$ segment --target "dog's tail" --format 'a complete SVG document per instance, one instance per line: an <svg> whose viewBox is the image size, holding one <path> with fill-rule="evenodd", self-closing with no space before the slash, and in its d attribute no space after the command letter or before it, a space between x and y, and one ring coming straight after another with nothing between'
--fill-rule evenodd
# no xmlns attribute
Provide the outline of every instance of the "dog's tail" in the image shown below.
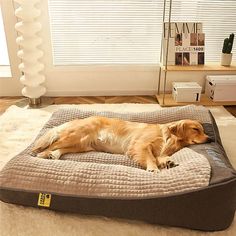
<svg viewBox="0 0 236 236"><path fill-rule="evenodd" d="M42 151L52 144L53 143L59 139L59 133L57 127L51 129L41 136L35 143L32 149L32 154L36 154Z"/></svg>

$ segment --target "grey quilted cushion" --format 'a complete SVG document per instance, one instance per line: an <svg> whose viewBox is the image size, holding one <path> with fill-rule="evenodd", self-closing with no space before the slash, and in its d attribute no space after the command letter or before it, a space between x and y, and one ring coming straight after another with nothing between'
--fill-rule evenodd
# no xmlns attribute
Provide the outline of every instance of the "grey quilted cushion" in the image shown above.
<svg viewBox="0 0 236 236"><path fill-rule="evenodd" d="M76 196L126 199L145 198L163 196L205 187L208 186L211 172L211 167L206 157L188 148L185 148L174 154L172 158L179 166L167 170L163 170L159 173L150 173L144 170L138 165L125 156L105 153L91 152L79 154L66 154L59 160L48 160L36 158L29 155L30 147L10 161L4 168L0 174L0 184L1 188L20 189L28 191L46 192ZM77 118L84 118L93 115L116 117L127 120L151 123L164 123L182 119L197 119L204 123L212 123L207 109L199 106L186 106L186 107L162 109L155 112L142 113L117 114L110 112L82 111L75 108L65 109L60 110L54 113L51 118L45 125L39 135L40 136L48 129L65 122Z"/></svg>

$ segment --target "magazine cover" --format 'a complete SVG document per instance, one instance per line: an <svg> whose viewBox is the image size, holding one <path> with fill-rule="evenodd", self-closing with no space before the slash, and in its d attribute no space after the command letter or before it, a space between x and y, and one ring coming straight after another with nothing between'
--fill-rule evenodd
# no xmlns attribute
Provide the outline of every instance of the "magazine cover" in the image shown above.
<svg viewBox="0 0 236 236"><path fill-rule="evenodd" d="M195 65L204 64L204 54L205 36L202 32L202 23L198 22L170 22L170 37L169 41L168 60L168 65ZM168 22L165 22L163 32L163 53L162 62L165 66L165 60L166 50L168 35Z"/></svg>
<svg viewBox="0 0 236 236"><path fill-rule="evenodd" d="M175 65L185 65L183 66L192 65L203 65L205 60L204 58L205 40L205 34L203 33L179 33L181 34L176 34L175 39L175 50L174 48L175 54Z"/></svg>

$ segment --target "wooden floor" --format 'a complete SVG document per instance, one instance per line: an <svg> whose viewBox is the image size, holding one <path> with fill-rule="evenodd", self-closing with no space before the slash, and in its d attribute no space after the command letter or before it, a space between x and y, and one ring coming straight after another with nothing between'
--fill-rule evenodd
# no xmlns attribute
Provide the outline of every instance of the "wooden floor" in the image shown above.
<svg viewBox="0 0 236 236"><path fill-rule="evenodd" d="M52 100L52 104L93 104L97 103L104 104L125 103L130 103L151 104L157 104L157 101L155 96L104 96L88 97L82 96L84 97L55 97L51 98ZM10 106L26 100L26 98L22 97L0 97L0 114L4 112ZM236 117L236 106L225 106L225 107L230 113Z"/></svg>
<svg viewBox="0 0 236 236"><path fill-rule="evenodd" d="M88 97L84 96L82 97L55 97L51 98L52 100L52 104L93 104L97 103L104 104L124 103L128 103L153 104L157 104L157 100L156 100L155 96L102 96ZM22 97L0 97L0 113L3 113L6 109L12 105L19 103L26 100L26 98Z"/></svg>
<svg viewBox="0 0 236 236"><path fill-rule="evenodd" d="M157 104L157 100L156 100L155 96L97 96L95 97L56 97L52 98L54 102L52 103L57 104L91 104L98 103L105 104L124 103L139 103L143 104L152 103Z"/></svg>

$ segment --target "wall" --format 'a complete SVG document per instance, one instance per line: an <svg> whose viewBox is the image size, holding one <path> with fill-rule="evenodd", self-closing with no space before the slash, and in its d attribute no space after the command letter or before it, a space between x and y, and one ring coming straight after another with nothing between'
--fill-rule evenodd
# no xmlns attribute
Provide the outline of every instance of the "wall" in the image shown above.
<svg viewBox="0 0 236 236"><path fill-rule="evenodd" d="M42 60L45 65L46 82L45 85L47 89L46 95L51 96L67 96L86 95L90 96L109 95L141 95L150 94L148 95L156 94L158 85L159 66L107 66L77 67L73 66L65 67L57 67L53 66L52 57L50 53L46 53ZM186 72L182 73L176 72L168 72L168 77L167 90L171 91L171 81L194 81L199 82L200 85L204 85L204 79L206 74L236 74L231 72L224 73L210 72ZM44 40L42 48L45 52L50 52L51 48L50 33L50 27L48 23L48 17L47 1L42 1L41 8L46 10L42 12L41 21L43 25L43 29L40 33Z"/></svg>
<svg viewBox="0 0 236 236"><path fill-rule="evenodd" d="M45 64L45 68L44 72L46 76L45 86L47 90L46 96L73 96L86 95L91 96L108 95L149 95L156 94L158 83L158 78L159 68L156 66L108 66L96 67L98 66L88 67L84 66L79 68L74 66L62 67L54 67L52 61L51 50L50 29L48 19L47 0L42 0L40 6L43 10L39 21L43 24L42 30L39 35L43 38L43 43L42 48L45 53L41 61ZM16 33L13 26L16 20L12 13L14 10L12 6L10 7L6 5L12 1L0 0L5 10L3 16L7 19L8 27L6 31L8 42L11 42L11 46L9 51L10 59L13 71L13 78L4 79L0 78L0 96L14 96L21 95L21 90L22 86L19 80L20 76L17 66L21 61L16 56L17 46L15 43ZM194 81L199 82L200 85L204 85L204 78L207 73L205 72L186 72L182 73L176 72L168 72L168 77L167 90L171 91L171 81ZM208 74L227 74L224 72L208 72ZM228 72L228 74L236 74L235 72Z"/></svg>
<svg viewBox="0 0 236 236"><path fill-rule="evenodd" d="M85 95L89 96L110 95L151 95L156 94L157 90L158 82L158 71L154 72L133 71L135 72L116 72L117 74L114 79L114 72L98 71L100 72L80 72L75 80L74 77L74 73L69 71L60 73L62 77L67 77L66 79L54 77L52 72L46 81L47 93L48 96L68 96ZM194 81L199 83L204 89L205 81L205 76L208 74L236 74L232 72L207 72L168 72L168 77L166 90L167 89L170 93L173 80L174 81ZM163 83L161 83L161 91L163 88ZM164 80L162 77L162 82Z"/></svg>

